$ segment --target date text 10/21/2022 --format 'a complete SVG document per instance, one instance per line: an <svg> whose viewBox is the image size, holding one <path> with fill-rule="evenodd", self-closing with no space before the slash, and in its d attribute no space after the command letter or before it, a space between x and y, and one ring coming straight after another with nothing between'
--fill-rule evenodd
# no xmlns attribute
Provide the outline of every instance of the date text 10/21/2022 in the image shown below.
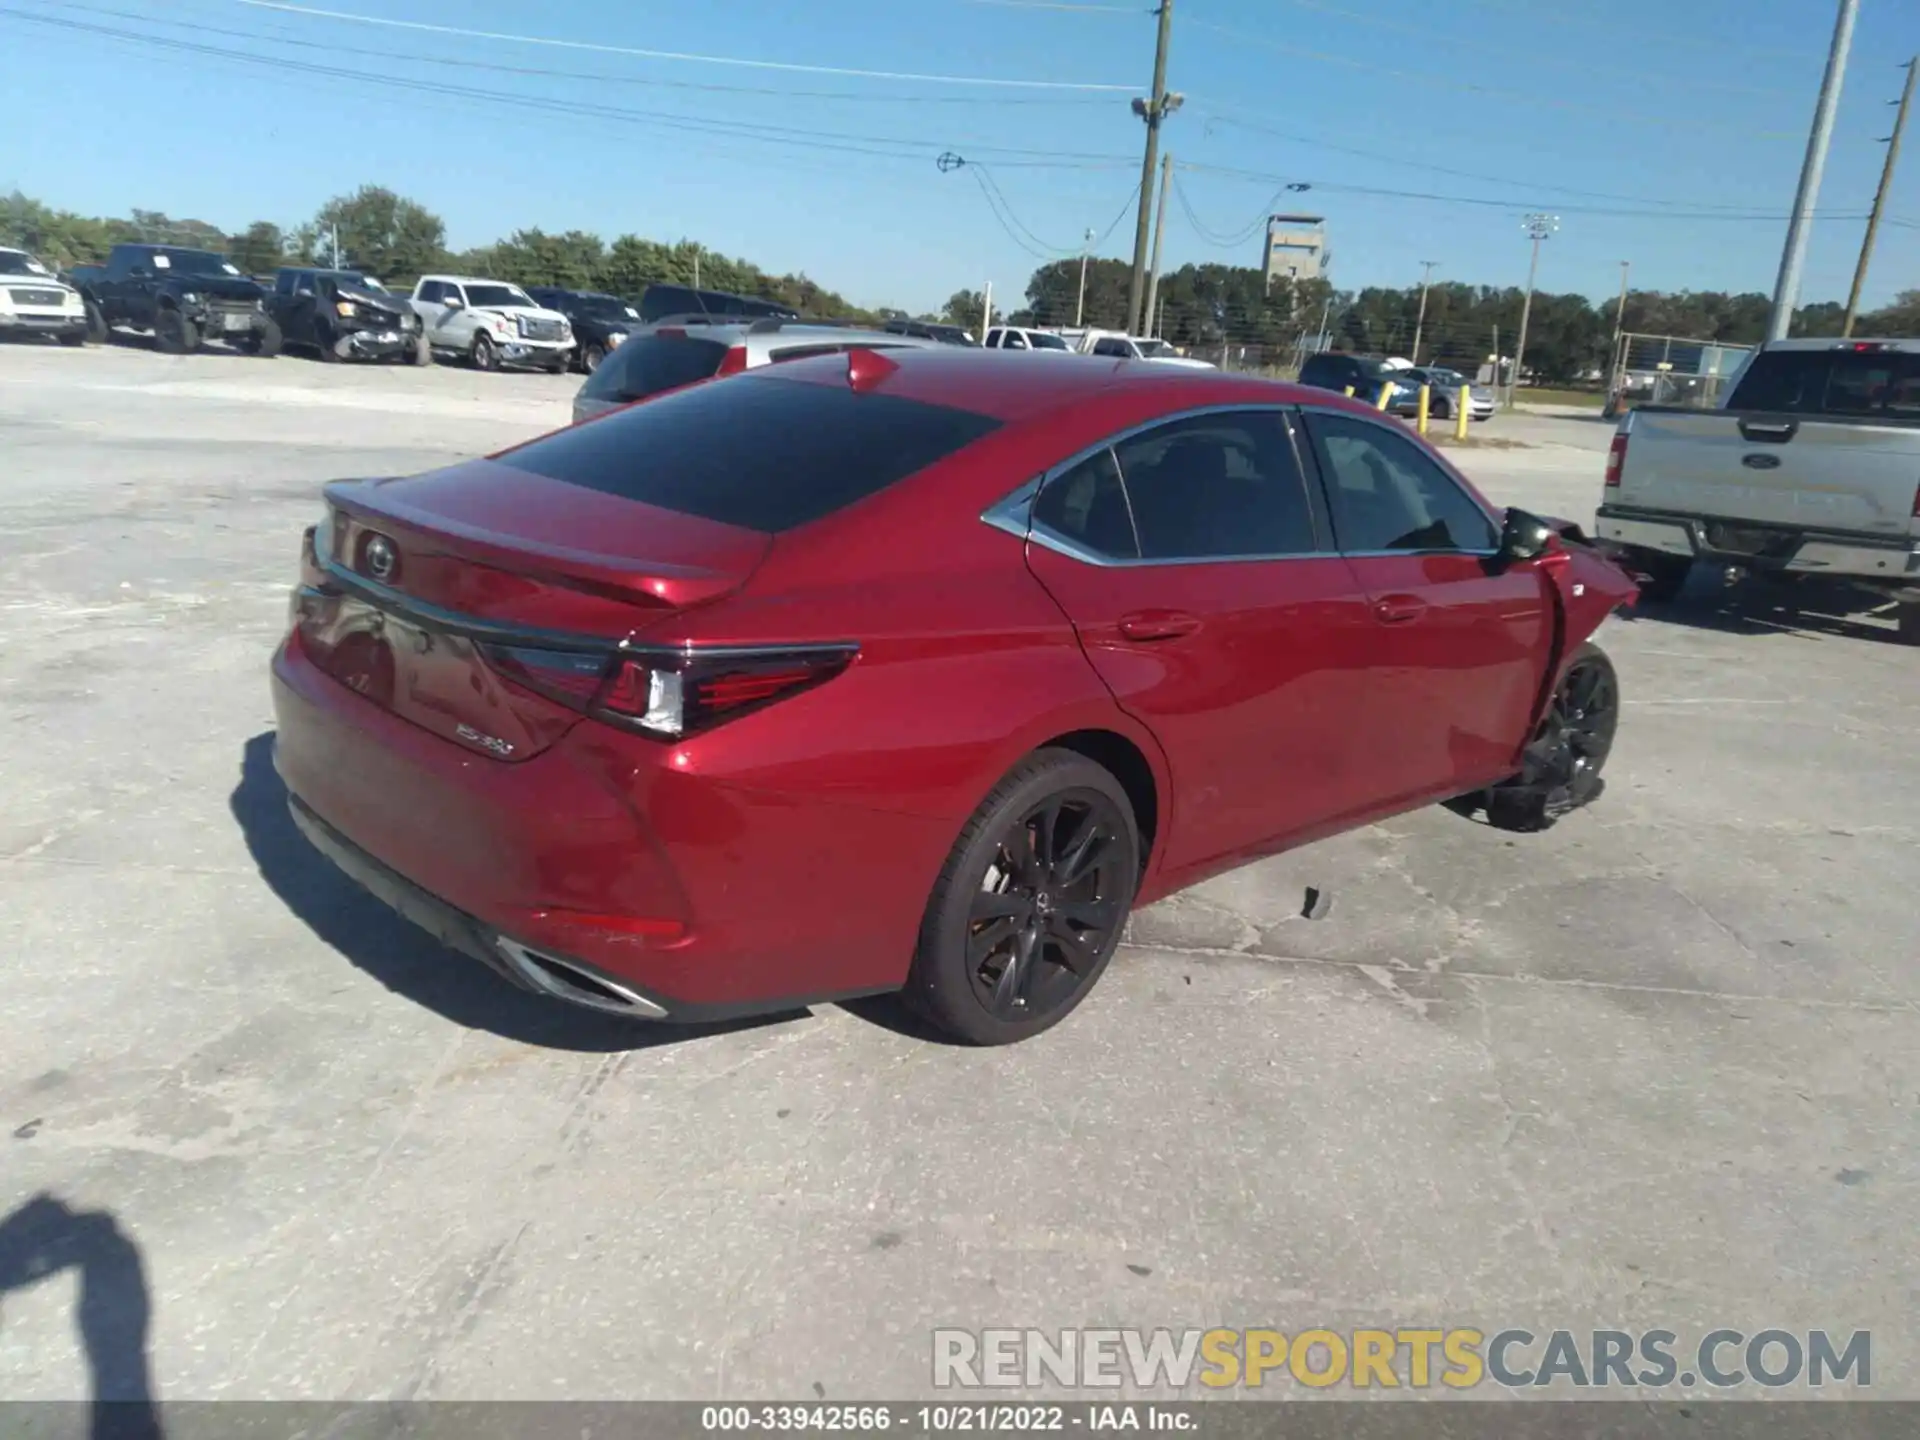
<svg viewBox="0 0 1920 1440"><path fill-rule="evenodd" d="M1199 1428L1197 1416L1180 1406L1133 1403L1038 1404L946 1403L933 1405L723 1405L702 1407L701 1430L706 1433L747 1432L882 1432L898 1429L914 1433L1017 1433L1080 1430L1097 1432L1152 1431L1167 1433L1192 1432Z"/></svg>

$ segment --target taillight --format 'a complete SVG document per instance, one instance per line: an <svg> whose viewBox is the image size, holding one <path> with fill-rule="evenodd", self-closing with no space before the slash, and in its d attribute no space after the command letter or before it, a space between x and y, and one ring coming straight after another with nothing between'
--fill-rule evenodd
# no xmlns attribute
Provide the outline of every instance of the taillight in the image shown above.
<svg viewBox="0 0 1920 1440"><path fill-rule="evenodd" d="M1625 432L1615 434L1611 443L1605 473L1604 484L1606 488L1618 488L1621 482L1621 475L1627 451L1629 436Z"/></svg>
<svg viewBox="0 0 1920 1440"><path fill-rule="evenodd" d="M1920 485L1917 484L1912 509L1912 516L1916 519L1920 519Z"/></svg>
<svg viewBox="0 0 1920 1440"><path fill-rule="evenodd" d="M745 347L736 345L728 349L715 373L718 376L727 376L739 373L747 369L747 352Z"/></svg>
<svg viewBox="0 0 1920 1440"><path fill-rule="evenodd" d="M845 670L858 652L852 645L758 647L722 650L568 652L487 642L479 648L501 677L592 717L635 731L669 739L691 735L816 686Z"/></svg>
<svg viewBox="0 0 1920 1440"><path fill-rule="evenodd" d="M817 686L844 671L856 656L857 647L839 645L644 656L623 655L611 682L590 710L597 718L664 738L678 738L697 733Z"/></svg>

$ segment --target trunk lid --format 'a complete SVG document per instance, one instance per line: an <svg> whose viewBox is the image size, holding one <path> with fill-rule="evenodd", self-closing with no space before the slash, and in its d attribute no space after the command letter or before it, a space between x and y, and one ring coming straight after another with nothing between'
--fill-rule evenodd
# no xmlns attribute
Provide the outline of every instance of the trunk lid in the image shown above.
<svg viewBox="0 0 1920 1440"><path fill-rule="evenodd" d="M402 479L340 482L327 488L330 523L320 526L296 621L302 647L319 667L378 706L477 753L510 763L528 759L549 747L582 718L580 706L599 682L616 647L684 611L734 592L745 583L773 543L767 535L537 476L489 459Z"/></svg>

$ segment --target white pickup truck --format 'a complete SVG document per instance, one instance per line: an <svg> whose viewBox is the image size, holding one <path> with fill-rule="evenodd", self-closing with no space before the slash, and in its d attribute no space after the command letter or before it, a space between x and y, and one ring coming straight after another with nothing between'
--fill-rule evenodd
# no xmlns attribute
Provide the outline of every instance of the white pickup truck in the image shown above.
<svg viewBox="0 0 1920 1440"><path fill-rule="evenodd" d="M436 357L468 360L479 369L491 370L506 366L540 368L559 374L568 368L575 341L567 316L539 305L519 287L502 281L460 276L425 276L418 281L410 298L411 307L421 318L427 340Z"/></svg>
<svg viewBox="0 0 1920 1440"><path fill-rule="evenodd" d="M1920 340L1795 340L1768 342L1751 355L1717 410L1638 406L1621 420L1612 442L1595 530L1643 580L1642 593L1656 602L1678 594L1694 560L1786 577L1825 576L1879 593L1896 602L1901 639L1920 644Z"/></svg>

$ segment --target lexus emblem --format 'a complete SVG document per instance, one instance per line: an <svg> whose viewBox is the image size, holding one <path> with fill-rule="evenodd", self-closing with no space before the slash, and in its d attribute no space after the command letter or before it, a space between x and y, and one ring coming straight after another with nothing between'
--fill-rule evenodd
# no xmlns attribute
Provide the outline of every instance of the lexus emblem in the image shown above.
<svg viewBox="0 0 1920 1440"><path fill-rule="evenodd" d="M367 542L364 553L365 564L369 574L378 581L387 582L393 577L397 564L397 556L393 543L383 536L374 535Z"/></svg>

